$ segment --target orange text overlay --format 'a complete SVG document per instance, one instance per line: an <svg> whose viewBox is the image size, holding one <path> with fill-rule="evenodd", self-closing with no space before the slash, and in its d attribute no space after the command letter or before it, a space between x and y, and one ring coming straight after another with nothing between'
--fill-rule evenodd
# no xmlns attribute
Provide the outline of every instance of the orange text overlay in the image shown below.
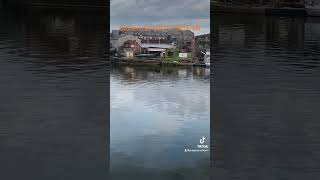
<svg viewBox="0 0 320 180"><path fill-rule="evenodd" d="M164 25L160 25L150 26L146 25L144 26L120 26L120 31L141 31L139 30L149 31L153 30L154 31L161 31L173 29L178 30L187 30L196 31L200 31L200 26L198 25Z"/></svg>

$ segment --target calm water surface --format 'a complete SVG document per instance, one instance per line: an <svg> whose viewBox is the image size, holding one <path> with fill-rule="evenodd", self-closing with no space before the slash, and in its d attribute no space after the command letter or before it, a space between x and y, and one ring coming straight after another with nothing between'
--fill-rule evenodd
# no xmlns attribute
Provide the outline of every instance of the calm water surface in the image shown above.
<svg viewBox="0 0 320 180"><path fill-rule="evenodd" d="M212 173L216 180L238 179L249 180L281 180L318 179L320 175L320 67L320 19L308 18L248 16L232 15L216 15L213 22L214 29L213 55L215 69L213 81L213 134L214 138L213 142L214 154L213 152Z"/></svg>
<svg viewBox="0 0 320 180"><path fill-rule="evenodd" d="M120 66L118 67L113 67L110 75L111 97L111 142L110 146L111 150L111 173L114 180L125 180L127 179L136 180L150 179L155 180L209 179L209 160L210 156L209 152L185 153L185 148L196 149L200 139L205 136L207 140L205 144L209 145L210 135L210 69L202 68L152 67L138 67Z"/></svg>
<svg viewBox="0 0 320 180"><path fill-rule="evenodd" d="M39 12L34 10L17 14L10 10L0 9L0 143L0 179L7 180L29 179L36 180L52 180L65 179L72 180L107 179L108 166L107 132L107 125L108 93L106 63L105 57L106 23L102 21L101 14L93 14L68 12Z"/></svg>

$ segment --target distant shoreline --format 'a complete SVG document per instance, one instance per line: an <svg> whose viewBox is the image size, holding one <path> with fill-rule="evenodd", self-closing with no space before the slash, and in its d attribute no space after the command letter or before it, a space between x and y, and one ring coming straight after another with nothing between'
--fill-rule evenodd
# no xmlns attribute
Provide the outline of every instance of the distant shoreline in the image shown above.
<svg viewBox="0 0 320 180"><path fill-rule="evenodd" d="M221 3L213 3L212 13L228 13L247 14L266 15L275 15L294 16L308 16L306 10L306 8L299 8L283 7L279 7L259 6L252 6L238 5L232 6Z"/></svg>
<svg viewBox="0 0 320 180"><path fill-rule="evenodd" d="M91 5L73 4L61 4L43 3L27 3L26 6L30 8L48 9L55 9L72 10L88 10L93 11L97 10L101 11L104 10L108 10L106 9L110 7L106 5Z"/></svg>

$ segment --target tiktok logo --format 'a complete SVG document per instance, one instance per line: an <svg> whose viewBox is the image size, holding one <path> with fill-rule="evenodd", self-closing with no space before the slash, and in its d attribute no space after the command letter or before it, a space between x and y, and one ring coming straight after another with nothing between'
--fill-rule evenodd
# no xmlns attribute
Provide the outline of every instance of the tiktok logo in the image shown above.
<svg viewBox="0 0 320 180"><path fill-rule="evenodd" d="M203 144L206 138L204 137L203 136L200 140L200 144Z"/></svg>
<svg viewBox="0 0 320 180"><path fill-rule="evenodd" d="M206 139L207 138L203 137L200 139L200 144L199 144L195 146L199 149L185 149L184 153L185 152L207 152L209 151L208 146L207 144L204 144Z"/></svg>

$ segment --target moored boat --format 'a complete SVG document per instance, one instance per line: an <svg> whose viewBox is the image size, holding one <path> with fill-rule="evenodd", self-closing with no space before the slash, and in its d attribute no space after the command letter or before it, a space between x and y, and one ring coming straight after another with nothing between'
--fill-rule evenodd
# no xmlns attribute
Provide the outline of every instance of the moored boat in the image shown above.
<svg viewBox="0 0 320 180"><path fill-rule="evenodd" d="M306 8L306 11L309 16L311 16L320 17L320 6L316 8L315 7L311 8Z"/></svg>
<svg viewBox="0 0 320 180"><path fill-rule="evenodd" d="M204 57L204 62L207 67L210 67L210 51L207 51Z"/></svg>

